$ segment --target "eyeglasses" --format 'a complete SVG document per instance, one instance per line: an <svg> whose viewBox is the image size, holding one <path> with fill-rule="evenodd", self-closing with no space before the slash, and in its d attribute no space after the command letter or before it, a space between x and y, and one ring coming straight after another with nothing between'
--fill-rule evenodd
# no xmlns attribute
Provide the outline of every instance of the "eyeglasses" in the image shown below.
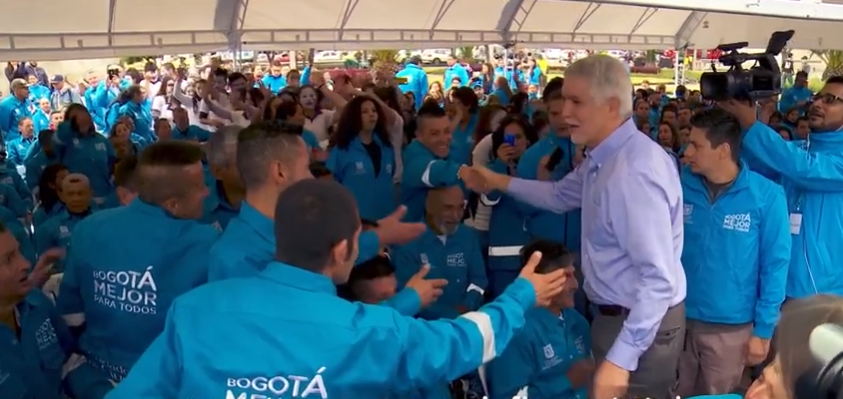
<svg viewBox="0 0 843 399"><path fill-rule="evenodd" d="M823 94L817 94L811 97L813 102L821 101L825 104L830 105L843 102L843 98L830 93Z"/></svg>

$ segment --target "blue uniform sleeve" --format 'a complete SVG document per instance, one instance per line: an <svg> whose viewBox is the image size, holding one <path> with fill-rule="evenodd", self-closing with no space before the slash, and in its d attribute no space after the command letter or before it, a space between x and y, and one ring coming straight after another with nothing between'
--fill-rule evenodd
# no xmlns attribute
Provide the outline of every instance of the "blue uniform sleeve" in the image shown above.
<svg viewBox="0 0 843 399"><path fill-rule="evenodd" d="M32 194L21 176L14 171L11 173L15 190L25 205L27 209L32 209L33 205L32 203L33 201Z"/></svg>
<svg viewBox="0 0 843 399"><path fill-rule="evenodd" d="M302 86L309 85L312 71L311 65L307 65L302 71L300 77L300 85Z"/></svg>
<svg viewBox="0 0 843 399"><path fill-rule="evenodd" d="M427 159L420 157L413 157L409 160L405 159L405 163L404 176L401 183L409 187L447 187L457 184L459 180L458 175L459 169L462 165L457 163L445 160Z"/></svg>
<svg viewBox="0 0 843 399"><path fill-rule="evenodd" d="M766 196L767 202L764 212L764 218L761 225L759 260L759 296L755 306L754 336L764 339L771 339L780 314L781 305L785 298L788 269L790 264L792 239L790 233L789 217L785 195L782 187L771 183L772 192Z"/></svg>
<svg viewBox="0 0 843 399"><path fill-rule="evenodd" d="M39 256L47 250L55 246L52 239L53 223L42 224L39 228L35 230L34 239L34 244L36 252Z"/></svg>
<svg viewBox="0 0 843 399"><path fill-rule="evenodd" d="M779 106L779 111L786 113L792 108L796 105L796 101L795 97L792 93L793 88L788 88L790 89L785 90L780 97Z"/></svg>
<svg viewBox="0 0 843 399"><path fill-rule="evenodd" d="M79 398L101 399L113 388L113 384L100 372L91 366L83 356L79 354L76 341L71 331L57 312L55 308L51 307L50 318L65 357L63 372L63 383L65 391L72 397Z"/></svg>
<svg viewBox="0 0 843 399"><path fill-rule="evenodd" d="M378 255L380 248L379 239L377 235L374 231L368 231L360 235L358 242L359 247L358 257L354 265L358 265Z"/></svg>
<svg viewBox="0 0 843 399"><path fill-rule="evenodd" d="M413 251L411 251L407 245L402 246L395 246L390 248L390 256L395 269L396 280L399 287L404 287L407 283L420 269L421 265L418 256L414 256Z"/></svg>
<svg viewBox="0 0 843 399"><path fill-rule="evenodd" d="M475 370L483 363L490 361L506 348L516 332L522 328L525 322L524 313L535 305L535 291L528 281L518 278L500 297L475 312L469 312L453 320L427 321L395 315L395 334L381 337L384 349L381 365L383 369L392 371L381 374L372 373L373 383L382 385L392 391L405 391L408 385L417 387L430 386L443 381L450 381Z"/></svg>
<svg viewBox="0 0 843 399"><path fill-rule="evenodd" d="M14 145L11 145L7 150L7 159L16 165L21 165L23 162L23 158L20 153L18 149L18 146Z"/></svg>
<svg viewBox="0 0 843 399"><path fill-rule="evenodd" d="M821 192L838 192L843 191L843 153L835 152L811 153L802 148L799 144L782 140L780 136L769 127L760 122L755 122L744 135L742 147L767 167L778 173L802 189Z"/></svg>
<svg viewBox="0 0 843 399"><path fill-rule="evenodd" d="M28 204L19 196L15 190L8 190L6 197L6 204L7 208L13 212L17 218L25 218L29 209Z"/></svg>
<svg viewBox="0 0 843 399"><path fill-rule="evenodd" d="M74 250L69 253L65 263L65 267L56 303L57 310L64 318L67 325L72 328L81 328L85 322L84 303L81 293L81 286L82 276L80 275L84 270L85 254L91 253L86 247L86 237L85 230L87 226L86 221L82 221L75 226L74 233L71 238L71 246Z"/></svg>
<svg viewBox="0 0 843 399"><path fill-rule="evenodd" d="M8 102L0 101L0 133L5 137L8 132L12 122L12 109L9 107Z"/></svg>
<svg viewBox="0 0 843 399"><path fill-rule="evenodd" d="M418 92L420 96L416 98L417 108L420 108L423 103L425 97L428 95L429 83L428 77L426 73L423 72L418 74L419 76L418 82L419 86L419 90Z"/></svg>
<svg viewBox="0 0 843 399"><path fill-rule="evenodd" d="M338 183L342 183L343 177L342 173L340 173L342 169L341 163L341 159L340 148L335 147L330 150L328 158L326 162L326 168L331 171L334 178Z"/></svg>
<svg viewBox="0 0 843 399"><path fill-rule="evenodd" d="M167 316L163 332L158 336L141 356L132 368L128 375L107 395L105 399L153 399L178 398L180 393L180 384L182 373L182 348L176 325L178 310L178 301L172 304Z"/></svg>
<svg viewBox="0 0 843 399"><path fill-rule="evenodd" d="M530 330L524 328L516 335L512 342L503 352L501 356L489 363L485 368L485 375L484 379L487 383L489 399L512 399L521 396L517 395L521 389L529 385L531 376L536 375L535 365L537 357L530 345ZM566 376L562 375L555 378L567 380Z"/></svg>
<svg viewBox="0 0 843 399"><path fill-rule="evenodd" d="M381 303L382 305L391 307L404 316L415 316L421 309L422 304L421 299L416 291L410 288L405 288L389 299Z"/></svg>
<svg viewBox="0 0 843 399"><path fill-rule="evenodd" d="M468 272L468 279L469 285L464 295L463 302L467 309L471 310L475 310L483 303L484 299L485 289L487 288L488 282L484 260L480 249L479 238L472 234L473 240L470 251L467 255L469 257Z"/></svg>
<svg viewBox="0 0 843 399"><path fill-rule="evenodd" d="M190 128L194 130L196 137L196 139L200 141L201 142L205 142L209 140L211 133L211 132L198 126L193 125L192 124Z"/></svg>

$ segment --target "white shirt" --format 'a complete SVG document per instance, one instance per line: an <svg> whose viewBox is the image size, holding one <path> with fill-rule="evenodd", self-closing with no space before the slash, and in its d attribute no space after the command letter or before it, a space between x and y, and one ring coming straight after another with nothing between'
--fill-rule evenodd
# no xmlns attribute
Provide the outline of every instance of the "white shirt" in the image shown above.
<svg viewBox="0 0 843 399"><path fill-rule="evenodd" d="M200 101L199 108L199 114L208 113L208 120L219 120L229 125L232 121L220 117L212 112L204 99ZM216 101L218 105L227 109L231 108L230 102L227 94L220 94L219 99ZM216 127L207 124L206 129L212 132L216 131Z"/></svg>
<svg viewBox="0 0 843 399"><path fill-rule="evenodd" d="M334 115L334 110L322 110L320 114L316 116L313 120L309 119L309 118L305 120L304 129L313 133L320 144L323 148L328 147L322 142L327 143L329 139L328 131L333 123Z"/></svg>
<svg viewBox="0 0 843 399"><path fill-rule="evenodd" d="M480 165L484 166L489 163L491 159L492 141L492 135L488 134L477 143L472 153L472 165ZM491 216L493 208L482 204L483 203L478 203L474 218L466 220L465 224L480 231L488 231Z"/></svg>
<svg viewBox="0 0 843 399"><path fill-rule="evenodd" d="M153 114L158 114L158 118L162 119L166 119L172 122L173 116L172 110L170 110L168 102L166 96L162 96L158 95L153 99L151 109L152 107Z"/></svg>

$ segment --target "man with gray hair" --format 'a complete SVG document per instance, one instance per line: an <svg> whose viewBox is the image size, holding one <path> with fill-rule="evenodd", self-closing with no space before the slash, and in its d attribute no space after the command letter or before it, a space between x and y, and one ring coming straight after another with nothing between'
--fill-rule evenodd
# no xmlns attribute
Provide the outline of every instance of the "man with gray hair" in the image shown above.
<svg viewBox="0 0 843 399"><path fill-rule="evenodd" d="M239 212L241 203L245 198L245 190L238 171L236 159L237 153L237 137L242 127L232 125L223 127L211 135L205 146L205 155L213 180L207 180L209 193L204 202L204 215L200 222L212 225L216 229L221 232L225 229L232 218L236 217Z"/></svg>
<svg viewBox="0 0 843 399"><path fill-rule="evenodd" d="M628 72L618 60L603 54L578 60L566 70L563 90L564 102L563 117L569 126L571 141L587 148L587 157L579 167L557 182L516 179L476 166L465 178L467 185L477 191L501 190L519 200L539 208L560 213L582 208L582 268L585 279L584 288L595 314L592 331L593 352L597 366L591 391L596 399L622 397L628 392L632 396L668 397L676 382L676 370L684 339L686 280L680 260L683 246L683 204L682 189L675 164L666 152L648 137L639 133L632 119L632 87Z"/></svg>

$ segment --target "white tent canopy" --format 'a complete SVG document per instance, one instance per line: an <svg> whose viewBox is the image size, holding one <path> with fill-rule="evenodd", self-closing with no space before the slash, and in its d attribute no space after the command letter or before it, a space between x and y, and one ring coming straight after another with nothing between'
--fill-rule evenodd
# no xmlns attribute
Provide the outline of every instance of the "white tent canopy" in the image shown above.
<svg viewBox="0 0 843 399"><path fill-rule="evenodd" d="M31 2L0 0L0 60L56 60L205 52L241 48L245 50L379 49L443 48L471 45L515 43L523 47L611 49L661 49L681 47L712 48L723 43L747 41L751 47L765 47L770 34L776 30L796 29L790 47L809 49L843 49L843 5L789 0L612 0L608 2L557 0L322 0L296 1L258 0L148 0L144 1L90 0Z"/></svg>

